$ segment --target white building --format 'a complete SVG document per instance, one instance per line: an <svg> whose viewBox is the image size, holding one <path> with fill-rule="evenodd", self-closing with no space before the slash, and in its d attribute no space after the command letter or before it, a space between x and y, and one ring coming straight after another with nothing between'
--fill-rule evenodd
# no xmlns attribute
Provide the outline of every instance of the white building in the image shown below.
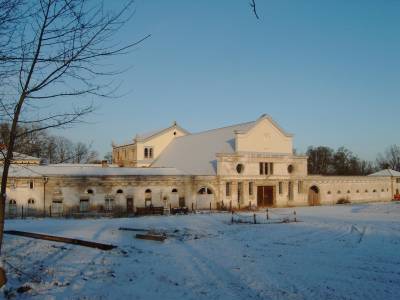
<svg viewBox="0 0 400 300"><path fill-rule="evenodd" d="M255 121L192 134L183 129L175 122L168 128L142 135L137 135L131 143L118 146L113 144L113 165L31 165L27 166L16 164L11 168L7 199L7 212L11 215L20 212L23 206L28 214L48 212L53 214L98 211L108 211L133 213L136 207L155 206L171 207L186 206L195 209L261 207L271 206L280 207L306 205L335 204L339 201L361 202L374 201L390 201L400 188L400 172L386 170L367 176L311 176L307 174L307 157L293 154L293 136L284 131L271 117L263 115Z"/></svg>

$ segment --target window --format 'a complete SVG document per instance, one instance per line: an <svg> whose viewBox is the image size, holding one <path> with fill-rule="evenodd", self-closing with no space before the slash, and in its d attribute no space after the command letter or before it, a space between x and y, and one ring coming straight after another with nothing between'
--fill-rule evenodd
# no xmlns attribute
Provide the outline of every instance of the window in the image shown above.
<svg viewBox="0 0 400 300"><path fill-rule="evenodd" d="M52 201L51 208L51 212L52 216L57 215L62 215L63 211L63 204L62 199L53 199Z"/></svg>
<svg viewBox="0 0 400 300"><path fill-rule="evenodd" d="M226 196L231 196L231 184L232 183L228 182L226 184Z"/></svg>
<svg viewBox="0 0 400 300"><path fill-rule="evenodd" d="M396 183L400 183L400 178L396 178Z"/></svg>
<svg viewBox="0 0 400 300"><path fill-rule="evenodd" d="M87 198L83 198L81 199L80 200L80 212L88 212L89 210L89 199Z"/></svg>
<svg viewBox="0 0 400 300"><path fill-rule="evenodd" d="M281 182L279 182L278 185L279 194L282 194L283 192L283 183Z"/></svg>
<svg viewBox="0 0 400 300"><path fill-rule="evenodd" d="M122 194L123 192L123 190L122 189L118 189L116 193L118 194Z"/></svg>
<svg viewBox="0 0 400 300"><path fill-rule="evenodd" d="M175 188L173 188L172 191L172 193L177 193L179 191Z"/></svg>
<svg viewBox="0 0 400 300"><path fill-rule="evenodd" d="M153 157L153 147L145 147L144 150L144 157L147 159L152 159Z"/></svg>
<svg viewBox="0 0 400 300"><path fill-rule="evenodd" d="M244 169L244 165L243 164L239 164L236 166L236 170L238 174L241 174L242 173Z"/></svg>
<svg viewBox="0 0 400 300"><path fill-rule="evenodd" d="M373 189L373 193L376 193L377 192L376 189Z"/></svg>
<svg viewBox="0 0 400 300"><path fill-rule="evenodd" d="M349 189L347 192L349 195L351 193Z"/></svg>
<svg viewBox="0 0 400 300"><path fill-rule="evenodd" d="M368 190L366 188L365 193L368 193Z"/></svg>
<svg viewBox="0 0 400 300"><path fill-rule="evenodd" d="M356 190L356 193L359 193L359 190Z"/></svg>
<svg viewBox="0 0 400 300"><path fill-rule="evenodd" d="M384 189L381 189L381 192L384 192Z"/></svg>
<svg viewBox="0 0 400 300"><path fill-rule="evenodd" d="M243 184L242 182L238 182L238 187L237 191L238 199L237 197L238 203L240 203L242 202L242 198Z"/></svg>
<svg viewBox="0 0 400 300"><path fill-rule="evenodd" d="M112 211L114 208L114 199L110 197L106 197L105 200L105 210L108 211Z"/></svg>
<svg viewBox="0 0 400 300"><path fill-rule="evenodd" d="M341 194L341 191L339 190L338 189L337 194Z"/></svg>
<svg viewBox="0 0 400 300"><path fill-rule="evenodd" d="M289 174L293 173L294 169L294 166L293 165L289 165L287 169Z"/></svg>
<svg viewBox="0 0 400 300"><path fill-rule="evenodd" d="M293 184L292 182L288 182L288 194L289 200L293 200Z"/></svg>
<svg viewBox="0 0 400 300"><path fill-rule="evenodd" d="M93 194L94 193L92 189L88 189L87 192L89 194Z"/></svg>
<svg viewBox="0 0 400 300"><path fill-rule="evenodd" d="M328 191L327 194L330 195L331 193L331 191Z"/></svg>
<svg viewBox="0 0 400 300"><path fill-rule="evenodd" d="M32 189L34 188L34 182L32 179L29 183L29 188Z"/></svg>
<svg viewBox="0 0 400 300"><path fill-rule="evenodd" d="M260 175L272 175L274 172L274 168L273 163L264 162L260 162L259 165L259 171Z"/></svg>
<svg viewBox="0 0 400 300"><path fill-rule="evenodd" d="M264 175L264 163L260 162L259 165L259 171L260 175Z"/></svg>
<svg viewBox="0 0 400 300"><path fill-rule="evenodd" d="M16 200L12 199L10 199L9 202L8 211L9 215L12 215L13 216L17 214L17 209Z"/></svg>
<svg viewBox="0 0 400 300"><path fill-rule="evenodd" d="M152 191L150 189L146 189L145 192L145 206L147 207L152 205Z"/></svg>
<svg viewBox="0 0 400 300"><path fill-rule="evenodd" d="M203 187L199 189L198 194L203 194L201 195L208 194L212 194L212 190L206 187Z"/></svg>
<svg viewBox="0 0 400 300"><path fill-rule="evenodd" d="M27 213L28 217L29 215L33 215L34 214L35 204L35 200L31 198L29 199L28 200Z"/></svg>
<svg viewBox="0 0 400 300"><path fill-rule="evenodd" d="M303 181L298 181L298 193L302 193L303 191Z"/></svg>
<svg viewBox="0 0 400 300"><path fill-rule="evenodd" d="M253 182L249 182L249 195L252 196L254 192L253 189L253 184L254 186Z"/></svg>

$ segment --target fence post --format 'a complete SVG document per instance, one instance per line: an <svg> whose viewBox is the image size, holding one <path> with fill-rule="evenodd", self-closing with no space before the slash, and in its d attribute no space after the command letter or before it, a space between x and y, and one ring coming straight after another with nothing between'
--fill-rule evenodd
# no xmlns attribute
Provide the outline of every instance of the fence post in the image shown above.
<svg viewBox="0 0 400 300"><path fill-rule="evenodd" d="M269 219L269 211L267 207L266 211L266 215L268 221Z"/></svg>
<svg viewBox="0 0 400 300"><path fill-rule="evenodd" d="M211 207L212 205L210 201L210 213L212 208Z"/></svg>
<svg viewBox="0 0 400 300"><path fill-rule="evenodd" d="M51 218L52 216L52 214L51 205L49 205L49 214Z"/></svg>
<svg viewBox="0 0 400 300"><path fill-rule="evenodd" d="M297 222L296 214L296 210L294 210L294 221Z"/></svg>
<svg viewBox="0 0 400 300"><path fill-rule="evenodd" d="M172 204L171 203L169 204L170 208L169 206L170 210L170 214L172 209Z"/></svg>
<svg viewBox="0 0 400 300"><path fill-rule="evenodd" d="M194 211L194 205L192 201L192 214Z"/></svg>
<svg viewBox="0 0 400 300"><path fill-rule="evenodd" d="M229 208L230 211L233 212L232 207L232 201L230 201Z"/></svg>
<svg viewBox="0 0 400 300"><path fill-rule="evenodd" d="M231 223L233 223L233 214L234 214L232 209L231 214Z"/></svg>
<svg viewBox="0 0 400 300"><path fill-rule="evenodd" d="M21 210L21 219L24 219L24 208L22 205Z"/></svg>
<svg viewBox="0 0 400 300"><path fill-rule="evenodd" d="M253 216L254 220L254 224L256 224L256 214L254 212Z"/></svg>

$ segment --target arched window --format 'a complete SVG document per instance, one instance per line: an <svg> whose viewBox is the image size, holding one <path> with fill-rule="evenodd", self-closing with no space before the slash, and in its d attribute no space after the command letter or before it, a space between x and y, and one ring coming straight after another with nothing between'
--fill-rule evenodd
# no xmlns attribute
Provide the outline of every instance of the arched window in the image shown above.
<svg viewBox="0 0 400 300"><path fill-rule="evenodd" d="M365 193L368 193L368 189L367 190L366 188Z"/></svg>
<svg viewBox="0 0 400 300"><path fill-rule="evenodd" d="M91 189L88 189L87 192L88 194L92 194L95 192Z"/></svg>
<svg viewBox="0 0 400 300"><path fill-rule="evenodd" d="M329 191L326 193L330 195L331 193L331 191Z"/></svg>
<svg viewBox="0 0 400 300"><path fill-rule="evenodd" d="M118 189L116 193L118 194L122 194L123 192L123 190L122 189Z"/></svg>
<svg viewBox="0 0 400 300"><path fill-rule="evenodd" d="M376 193L377 192L376 189L373 189L373 193Z"/></svg>
<svg viewBox="0 0 400 300"><path fill-rule="evenodd" d="M144 148L144 157L147 158L149 157L149 149L148 148Z"/></svg>
<svg viewBox="0 0 400 300"><path fill-rule="evenodd" d="M203 187L198 190L198 194L213 194L211 189L210 189L206 187Z"/></svg>
<svg viewBox="0 0 400 300"><path fill-rule="evenodd" d="M13 216L17 214L17 209L16 200L12 199L10 199L8 205L9 203L8 210L9 215Z"/></svg>
<svg viewBox="0 0 400 300"><path fill-rule="evenodd" d="M173 188L172 191L172 193L177 193L179 191L175 188Z"/></svg>
<svg viewBox="0 0 400 300"><path fill-rule="evenodd" d="M146 189L145 192L145 206L147 207L152 205L152 193L151 189Z"/></svg>
<svg viewBox="0 0 400 300"><path fill-rule="evenodd" d="M349 195L351 193L349 189L347 192Z"/></svg>

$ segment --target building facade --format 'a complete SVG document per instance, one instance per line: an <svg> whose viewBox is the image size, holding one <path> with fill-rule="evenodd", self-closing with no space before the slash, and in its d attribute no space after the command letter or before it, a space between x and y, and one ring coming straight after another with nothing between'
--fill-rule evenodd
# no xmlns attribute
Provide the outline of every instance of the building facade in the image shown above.
<svg viewBox="0 0 400 300"><path fill-rule="evenodd" d="M346 202L357 203L375 201L390 201L400 191L400 172L386 170L367 176L316 176L307 174L307 157L293 154L293 136L285 131L269 116L263 115L255 121L192 134L182 128L174 122L172 126L162 130L143 135L137 135L131 143L118 146L113 144L113 165L75 165L71 164L49 165L33 165L13 164L10 173L6 208L8 216L19 215L23 209L26 215L41 214L51 215L80 214L95 212L114 212L134 213L137 207L162 206L166 208L184 206L196 209L279 207L314 205L329 205Z"/></svg>

